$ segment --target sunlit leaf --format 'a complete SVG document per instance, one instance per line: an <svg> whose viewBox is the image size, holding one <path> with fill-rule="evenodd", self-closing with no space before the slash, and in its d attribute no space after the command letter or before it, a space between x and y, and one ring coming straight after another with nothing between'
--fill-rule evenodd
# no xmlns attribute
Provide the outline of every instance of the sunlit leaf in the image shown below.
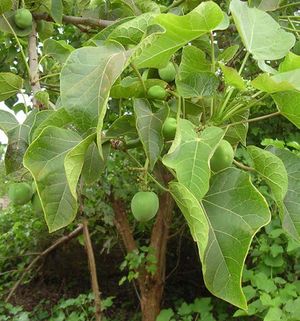
<svg viewBox="0 0 300 321"><path fill-rule="evenodd" d="M0 73L0 101L3 101L17 94L19 91L23 86L23 79L17 75L13 74L14 73L2 72L4 73Z"/></svg>

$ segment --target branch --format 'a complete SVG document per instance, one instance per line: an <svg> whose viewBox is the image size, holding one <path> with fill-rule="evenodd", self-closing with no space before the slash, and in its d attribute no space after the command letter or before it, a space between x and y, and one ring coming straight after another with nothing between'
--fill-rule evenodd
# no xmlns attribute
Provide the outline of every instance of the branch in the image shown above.
<svg viewBox="0 0 300 321"><path fill-rule="evenodd" d="M61 245L67 242L76 237L82 232L83 228L82 224L80 224L76 229L67 235L63 236L60 238L49 247L37 256L27 267L22 274L20 278L14 285L10 291L5 301L7 303L10 299L21 283L26 275L32 268L42 257L46 256L51 252Z"/></svg>
<svg viewBox="0 0 300 321"><path fill-rule="evenodd" d="M80 26L81 25L102 28L109 26L115 22L116 21L97 19L89 17L79 17L73 16L63 15L62 21L66 24L71 24L76 26ZM37 14L33 14L34 19L37 20L42 20L54 22L53 18L47 14L45 13L35 13Z"/></svg>
<svg viewBox="0 0 300 321"><path fill-rule="evenodd" d="M94 294L95 306L95 320L97 321L101 321L101 301L99 287L97 276L97 273L95 259L91 240L88 228L88 223L87 219L83 219L83 231L84 241L88 258L89 267L90 271L92 288Z"/></svg>
<svg viewBox="0 0 300 321"><path fill-rule="evenodd" d="M33 22L31 35L29 35L28 46L29 62L30 76L29 74L31 87L32 89L33 97L32 101L35 108L39 108L43 105L33 96L42 89L41 88L39 80L39 68L37 46L37 37L36 24L37 23Z"/></svg>
<svg viewBox="0 0 300 321"><path fill-rule="evenodd" d="M252 172L256 170L255 169L251 167L247 166L242 163L237 161L234 159L233 162L236 166L244 170Z"/></svg>

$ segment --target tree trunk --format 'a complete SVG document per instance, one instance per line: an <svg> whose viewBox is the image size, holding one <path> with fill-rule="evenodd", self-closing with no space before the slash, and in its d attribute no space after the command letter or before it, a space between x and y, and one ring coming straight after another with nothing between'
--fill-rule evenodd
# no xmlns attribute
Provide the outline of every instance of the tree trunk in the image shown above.
<svg viewBox="0 0 300 321"><path fill-rule="evenodd" d="M165 284L161 283L160 284L156 284L147 292L141 295L141 301L142 321L155 321L160 311L160 306L164 289L164 285Z"/></svg>

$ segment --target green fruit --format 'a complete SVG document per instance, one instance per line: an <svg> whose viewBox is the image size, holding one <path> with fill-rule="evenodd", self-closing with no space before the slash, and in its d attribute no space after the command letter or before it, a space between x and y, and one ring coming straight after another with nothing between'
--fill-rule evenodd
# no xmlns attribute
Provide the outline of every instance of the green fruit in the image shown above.
<svg viewBox="0 0 300 321"><path fill-rule="evenodd" d="M158 210L159 206L159 200L157 195L153 192L137 192L134 196L131 201L131 208L133 215L137 221L144 222L146 222L153 218L156 214Z"/></svg>
<svg viewBox="0 0 300 321"><path fill-rule="evenodd" d="M35 193L32 198L31 203L32 201L32 206L34 210L37 214L41 214L43 211L42 205L39 197L37 193Z"/></svg>
<svg viewBox="0 0 300 321"><path fill-rule="evenodd" d="M228 141L224 140L222 140L217 148L210 161L210 166L212 171L217 172L218 172L228 167L232 164L234 157L234 152L232 147Z"/></svg>
<svg viewBox="0 0 300 321"><path fill-rule="evenodd" d="M157 85L150 87L148 90L148 94L149 98L162 100L166 98L167 94L166 90L162 87L158 85Z"/></svg>
<svg viewBox="0 0 300 321"><path fill-rule="evenodd" d="M14 17L15 24L21 29L26 29L32 26L32 15L30 11L27 9L23 8L17 10Z"/></svg>
<svg viewBox="0 0 300 321"><path fill-rule="evenodd" d="M166 139L170 139L170 140L174 138L176 133L177 123L176 119L171 117L168 117L165 121L162 128L163 135Z"/></svg>
<svg viewBox="0 0 300 321"><path fill-rule="evenodd" d="M167 82L171 82L174 81L176 74L176 70L174 64L171 62L169 62L166 67L159 69L158 72L161 79Z"/></svg>
<svg viewBox="0 0 300 321"><path fill-rule="evenodd" d="M9 186L8 194L9 198L13 204L18 205L23 205L27 203L31 200L33 194L32 187L28 184L24 182L20 182L22 183L14 183Z"/></svg>

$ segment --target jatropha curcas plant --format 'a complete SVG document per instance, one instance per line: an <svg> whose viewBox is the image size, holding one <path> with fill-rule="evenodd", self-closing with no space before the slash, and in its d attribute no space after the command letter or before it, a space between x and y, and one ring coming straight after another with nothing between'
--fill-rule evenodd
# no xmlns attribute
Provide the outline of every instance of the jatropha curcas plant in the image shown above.
<svg viewBox="0 0 300 321"><path fill-rule="evenodd" d="M33 106L26 106L27 118L21 125L11 113L0 110L0 126L6 133L9 139L6 155L7 173L30 171L50 232L63 228L74 220L78 211L79 181L84 184L107 180L104 169L107 160L120 150L145 173L141 193L150 192L150 182L155 184L159 192L159 209L152 208L151 216L156 215L150 242L156 252L158 270L146 277L147 271L143 270L138 277L144 321L153 321L158 313L163 290L166 243L169 229L164 223L171 223L174 200L184 216L199 250L205 285L212 294L242 309L247 309L247 302L241 287L242 270L253 236L272 219L268 202L253 183L253 175L260 177L268 186L285 231L296 240L300 240L299 198L300 190L300 159L288 150L247 146L248 123L274 117L284 117L294 124L295 130L300 127L300 57L297 53L296 31L283 17L294 10L293 4L280 8L278 2L268 5L266 0L257 1L257 7L239 0L202 2L192 7L177 0L167 8L152 1L125 1L123 16L112 8L107 21L101 4L92 2L74 10L68 1L52 1L49 7L25 1L34 19L33 24L21 28L15 17L17 9L13 1L5 0L0 3L2 43L7 39L18 46L17 63L1 67L0 80L0 99L7 102L20 93L33 96ZM136 245L128 225L128 218L120 200L110 195L115 214L115 221L128 251L134 250ZM253 163L247 166L233 159L236 147L243 145ZM251 109L265 104L274 105L274 112L266 114L251 119ZM134 156L133 149L144 161L144 166ZM35 30L43 22L47 30ZM91 10L98 15L89 17ZM271 9L279 15L270 15ZM75 10L77 16L69 15Z"/></svg>

